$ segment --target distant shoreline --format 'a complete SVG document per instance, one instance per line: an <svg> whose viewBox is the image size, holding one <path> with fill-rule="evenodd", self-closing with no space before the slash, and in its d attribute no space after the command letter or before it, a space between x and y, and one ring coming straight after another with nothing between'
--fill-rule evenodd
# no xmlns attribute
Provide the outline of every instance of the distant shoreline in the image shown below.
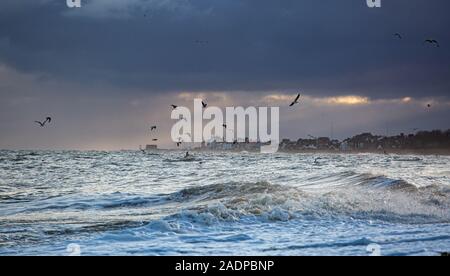
<svg viewBox="0 0 450 276"><path fill-rule="evenodd" d="M328 153L333 154L331 153L340 154L373 154L388 155L392 154L399 155L421 155L425 156L434 155L441 155L450 156L450 149L413 149L409 150L405 149L392 149L387 151L373 150L360 151L356 150L340 151L325 150L297 151L281 151L279 152L292 153Z"/></svg>
<svg viewBox="0 0 450 276"><path fill-rule="evenodd" d="M410 149L412 150L404 149L392 149L385 152L381 150L349 150L345 151L337 150L280 150L276 153L295 154L332 154L351 155L364 154L393 155L408 155L429 156L433 155L444 156L450 156L450 149ZM159 153L170 152L183 153L187 152L200 153L231 153L235 154L244 153L260 154L260 151L248 151L226 150L211 150L194 148L192 149L161 149L147 150L146 153ZM61 150L45 150L41 149L37 150L27 149L16 150L8 149L0 149L0 151L36 152L64 152L68 151L81 152L132 152L137 151L132 149L124 150L79 150L75 149Z"/></svg>
<svg viewBox="0 0 450 276"><path fill-rule="evenodd" d="M391 155L389 154L398 155L415 155L426 156L435 155L450 156L450 149L414 149L409 150L405 149L393 149L385 152L378 150L349 150L345 151L335 150L280 150L276 153L299 154L347 154L351 155L362 154L368 154ZM190 151L195 152L206 152L229 153L241 153L244 151L238 151L228 150L230 151L222 150L212 150L192 149ZM257 151L246 151L249 153L260 153ZM190 150L172 150L180 152L188 151ZM165 151L164 149L160 151Z"/></svg>

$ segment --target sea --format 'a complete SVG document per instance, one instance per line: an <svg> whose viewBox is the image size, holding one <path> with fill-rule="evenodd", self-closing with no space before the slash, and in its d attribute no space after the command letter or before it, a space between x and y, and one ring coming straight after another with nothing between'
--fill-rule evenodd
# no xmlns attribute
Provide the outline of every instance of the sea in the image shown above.
<svg viewBox="0 0 450 276"><path fill-rule="evenodd" d="M0 152L0 255L41 255L72 256L76 255L213 256L217 255L236 256L288 256L383 255L387 256L434 255L450 251L450 156L434 156L361 154L227 153L192 153L192 157L184 158L186 152L94 151L4 151Z"/></svg>

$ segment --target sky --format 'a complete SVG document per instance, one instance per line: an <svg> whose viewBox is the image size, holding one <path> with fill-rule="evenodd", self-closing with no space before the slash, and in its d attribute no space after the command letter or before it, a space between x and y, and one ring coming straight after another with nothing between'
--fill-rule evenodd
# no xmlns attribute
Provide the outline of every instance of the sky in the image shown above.
<svg viewBox="0 0 450 276"><path fill-rule="evenodd" d="M382 8L368 9L365 0L225 0L82 0L82 8L68 9L65 0L1 0L0 5L0 149L57 149L106 150L135 149L140 145L150 144L153 138L158 138L160 147L171 147L170 130L175 121L170 119L170 104L192 107L194 97L205 99L210 106L280 106L280 137L295 139L309 136L329 136L340 139L366 132L383 135L410 133L417 129L450 129L450 71L449 0L382 0ZM32 122L49 116L54 119L47 127L41 128ZM301 104L291 108L287 107L298 92L302 94ZM440 47L424 43L426 39L438 39ZM150 134L150 125L159 125L157 133ZM403 38L394 37L399 32Z"/></svg>

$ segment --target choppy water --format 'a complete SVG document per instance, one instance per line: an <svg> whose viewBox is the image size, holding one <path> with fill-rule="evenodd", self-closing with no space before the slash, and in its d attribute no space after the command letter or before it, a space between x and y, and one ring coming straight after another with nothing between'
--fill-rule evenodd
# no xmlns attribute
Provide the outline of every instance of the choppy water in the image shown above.
<svg viewBox="0 0 450 276"><path fill-rule="evenodd" d="M77 243L83 255L341 255L367 255L367 245L378 244L383 255L435 255L439 252L450 251L450 157L434 156L333 155L287 154L266 155L246 153L213 154L197 153L194 160L183 160L180 153L143 154L139 152L60 152L0 151L0 255L68 255L68 245Z"/></svg>

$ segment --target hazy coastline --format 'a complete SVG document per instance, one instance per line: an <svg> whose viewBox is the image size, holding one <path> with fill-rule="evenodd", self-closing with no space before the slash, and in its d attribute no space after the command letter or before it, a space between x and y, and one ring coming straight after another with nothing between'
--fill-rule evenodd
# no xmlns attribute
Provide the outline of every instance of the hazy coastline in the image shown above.
<svg viewBox="0 0 450 276"><path fill-rule="evenodd" d="M297 150L299 151L291 150L281 150L277 153L296 154L325 154L348 155L368 154L387 155L407 155L428 156L432 155L443 156L450 156L450 149L421 149L409 150L397 149L399 150L382 151L376 150L370 151L372 150L360 151L354 150L350 151L322 150ZM231 153L243 153L238 151L220 151L192 149L193 152L208 152ZM190 149L184 150L167 150L170 151L179 151L180 153L185 152ZM252 151L248 153L258 153L258 151ZM165 150L158 150L161 151L167 151Z"/></svg>

